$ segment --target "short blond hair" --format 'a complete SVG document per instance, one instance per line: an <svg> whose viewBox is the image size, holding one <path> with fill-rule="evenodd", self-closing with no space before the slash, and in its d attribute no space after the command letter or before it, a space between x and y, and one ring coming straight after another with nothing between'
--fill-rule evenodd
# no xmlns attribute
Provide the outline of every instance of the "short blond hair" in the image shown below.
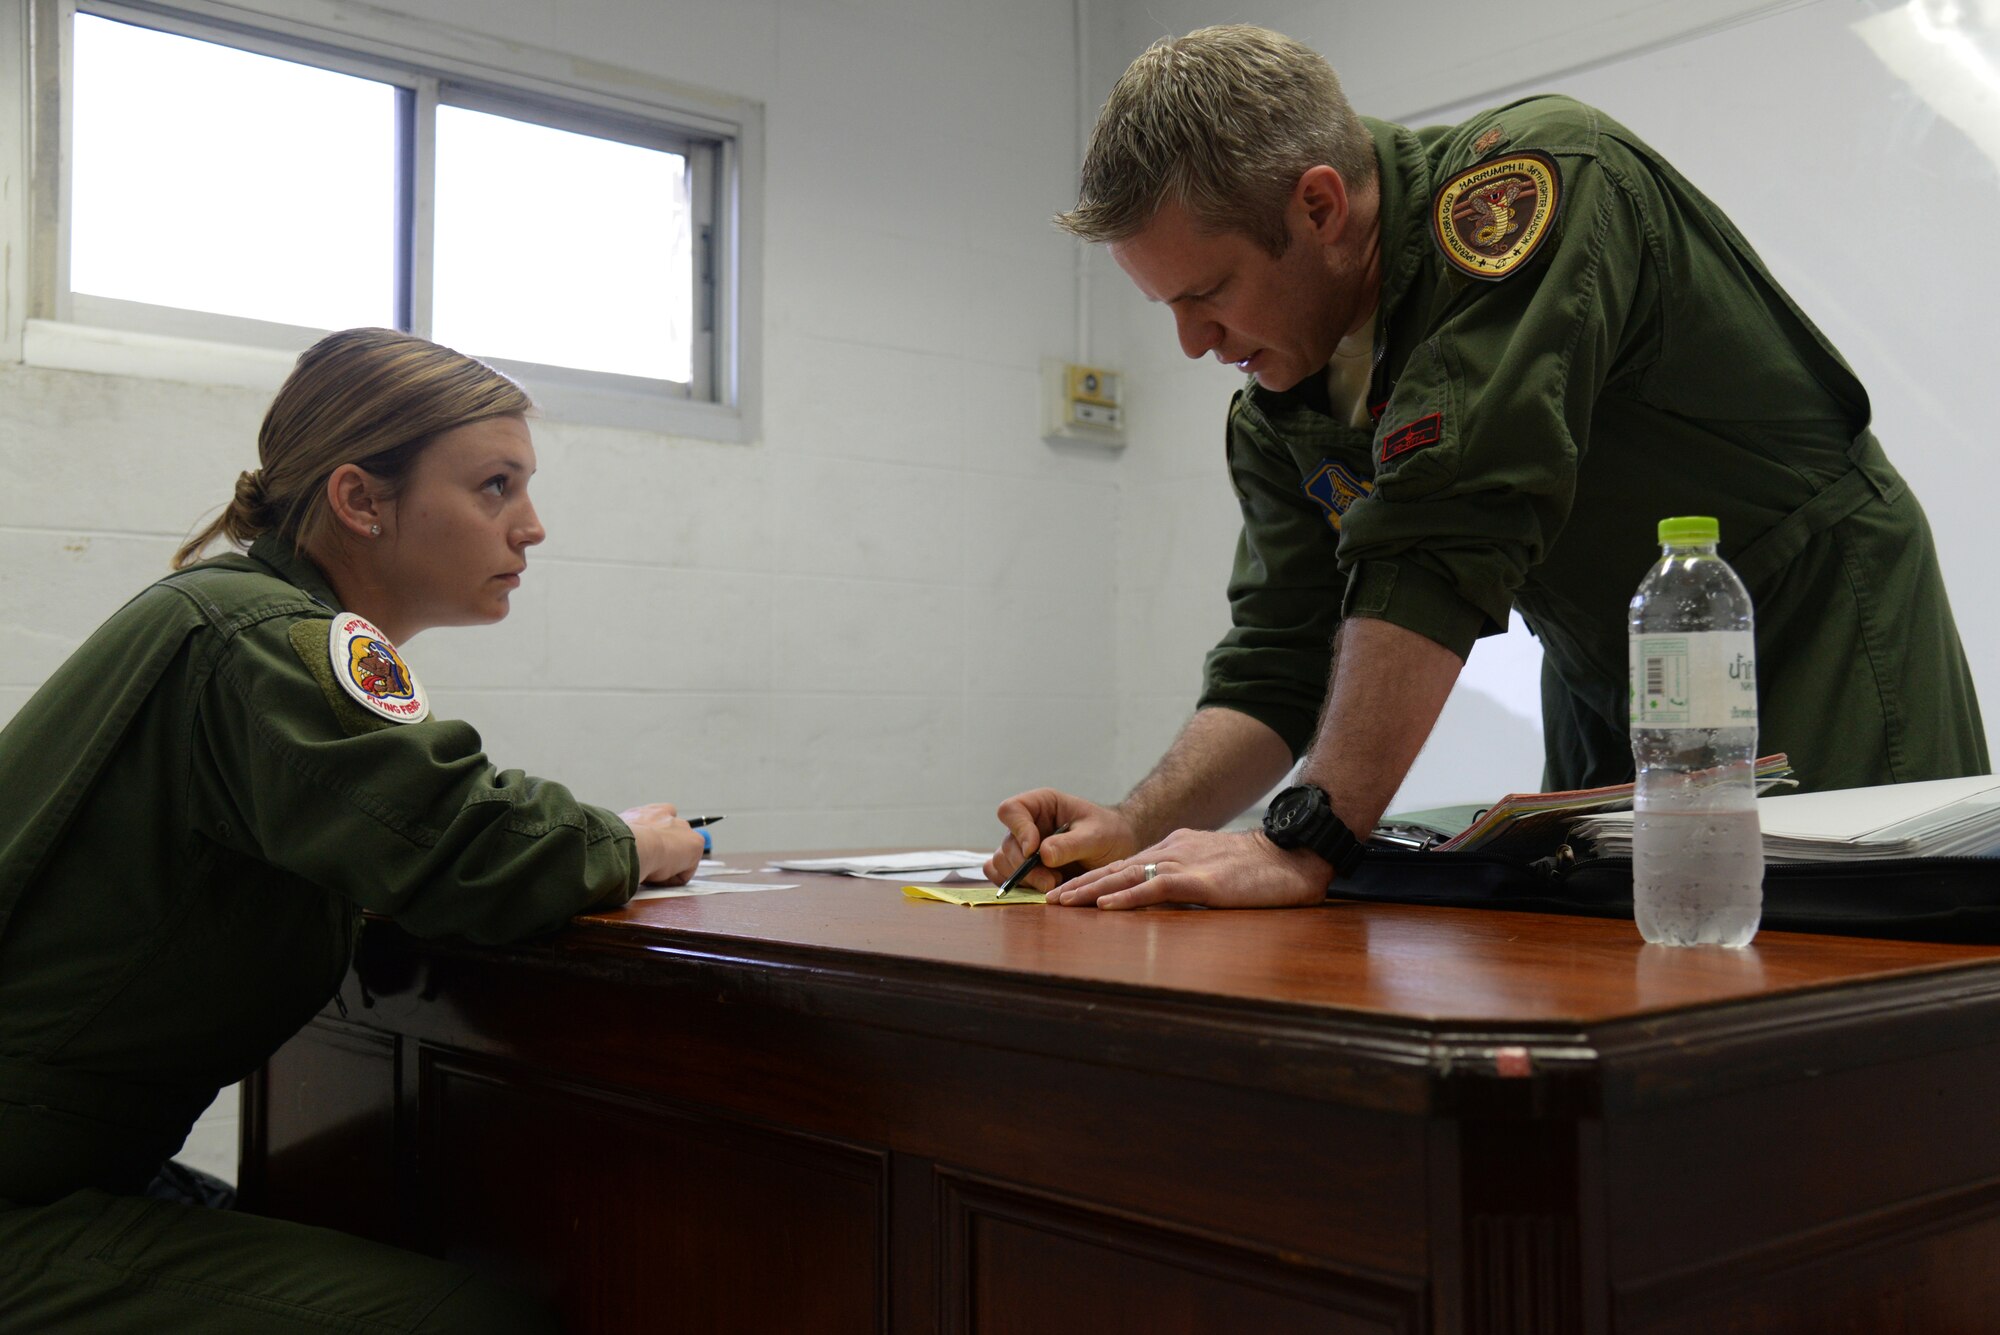
<svg viewBox="0 0 2000 1335"><path fill-rule="evenodd" d="M1078 205L1054 219L1059 227L1089 242L1112 242L1133 237L1171 199L1206 230L1242 232L1276 257L1286 249L1285 207L1300 176L1315 165L1331 165L1353 189L1373 181L1378 169L1371 135L1350 106L1325 58L1286 36L1250 24L1205 27L1178 38L1161 39L1138 57L1118 80L1096 122L1083 165Z"/></svg>
<svg viewBox="0 0 2000 1335"><path fill-rule="evenodd" d="M419 454L436 436L452 428L495 417L527 414L534 404L518 383L483 362L413 335L390 329L359 328L331 333L304 352L273 400L258 436L259 468L239 474L233 496L220 515L179 549L172 563L176 569L192 563L219 537L243 548L268 531L286 537L301 554L314 546L332 523L325 482L338 467L353 462L375 476L393 496Z"/></svg>

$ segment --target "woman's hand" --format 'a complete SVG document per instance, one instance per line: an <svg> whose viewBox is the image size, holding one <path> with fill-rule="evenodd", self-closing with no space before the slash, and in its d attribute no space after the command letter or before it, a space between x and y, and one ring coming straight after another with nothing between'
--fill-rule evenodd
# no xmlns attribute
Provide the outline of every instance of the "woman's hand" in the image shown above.
<svg viewBox="0 0 2000 1335"><path fill-rule="evenodd" d="M1137 851L1138 840L1129 820L1120 812L1053 789L1042 788L1011 797L1001 804L996 815L1011 832L982 870L996 884L1002 883L1029 854L1040 851L1042 865L1031 871L1021 884L1037 890L1050 891L1065 879Z"/></svg>
<svg viewBox="0 0 2000 1335"><path fill-rule="evenodd" d="M691 880L707 845L701 833L679 818L674 804L660 803L639 806L619 813L633 832L640 865L640 881L647 884L682 885Z"/></svg>

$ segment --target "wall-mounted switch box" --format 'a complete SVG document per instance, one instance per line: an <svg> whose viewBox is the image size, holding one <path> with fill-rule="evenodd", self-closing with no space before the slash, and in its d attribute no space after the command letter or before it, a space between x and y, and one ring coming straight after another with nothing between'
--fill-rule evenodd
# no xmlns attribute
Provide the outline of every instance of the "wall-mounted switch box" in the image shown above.
<svg viewBox="0 0 2000 1335"><path fill-rule="evenodd" d="M1046 439L1093 443L1115 448L1126 445L1123 377L1118 372L1051 359L1044 359L1044 434Z"/></svg>

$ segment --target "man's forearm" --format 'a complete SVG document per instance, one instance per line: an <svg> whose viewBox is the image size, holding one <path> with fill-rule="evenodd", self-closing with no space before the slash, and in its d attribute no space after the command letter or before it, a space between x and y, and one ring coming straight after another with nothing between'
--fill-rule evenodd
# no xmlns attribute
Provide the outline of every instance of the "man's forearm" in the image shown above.
<svg viewBox="0 0 2000 1335"><path fill-rule="evenodd" d="M1364 837L1376 826L1431 732L1464 664L1457 655L1429 638L1384 620L1352 617L1342 624L1328 698L1300 779L1325 789L1334 812L1359 836Z"/></svg>
<svg viewBox="0 0 2000 1335"><path fill-rule="evenodd" d="M1216 706L1196 712L1149 775L1119 805L1144 848L1179 828L1213 829L1227 823L1271 788L1293 764L1288 746L1273 729L1244 713Z"/></svg>

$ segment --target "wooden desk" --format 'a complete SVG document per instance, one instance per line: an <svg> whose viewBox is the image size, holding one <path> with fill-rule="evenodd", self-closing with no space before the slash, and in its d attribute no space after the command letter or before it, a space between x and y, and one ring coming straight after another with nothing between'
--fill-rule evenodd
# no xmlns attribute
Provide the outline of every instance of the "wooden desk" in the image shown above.
<svg viewBox="0 0 2000 1335"><path fill-rule="evenodd" d="M499 950L424 944L372 923L342 1001L279 1053L246 1093L244 1193L262 1209L480 1263L554 1296L580 1332L1143 1332L1924 1332L1992 1330L2000 1288L2000 950L1769 933L1745 952L1644 947L1629 922L1344 904L1281 912L976 909L905 900L895 884L787 875L802 890L645 902L527 946Z"/></svg>

